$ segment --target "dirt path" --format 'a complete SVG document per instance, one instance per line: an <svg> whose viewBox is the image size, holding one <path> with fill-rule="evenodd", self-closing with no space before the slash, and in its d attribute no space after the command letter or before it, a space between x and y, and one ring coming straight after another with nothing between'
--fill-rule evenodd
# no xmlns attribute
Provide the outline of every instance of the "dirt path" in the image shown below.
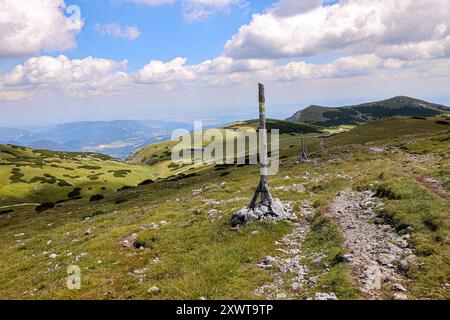
<svg viewBox="0 0 450 320"><path fill-rule="evenodd" d="M22 204L18 204L6 206L2 206L1 205L0 210L10 208L16 207L31 206L38 206L41 204L33 203L24 203Z"/></svg>
<svg viewBox="0 0 450 320"><path fill-rule="evenodd" d="M293 232L287 235L280 240L276 242L278 247L277 250L280 254L274 257L267 256L258 266L266 270L272 270L272 275L274 279L272 283L264 285L256 290L256 294L270 300L279 299L285 299L293 297L300 291L305 282L305 278L308 272L308 268L300 262L304 257L301 250L302 244L310 229L310 226L306 218L313 215L314 211L309 202L305 201L302 206L301 215L298 217L298 221L293 223L294 227ZM289 279L287 284L285 278Z"/></svg>
<svg viewBox="0 0 450 320"><path fill-rule="evenodd" d="M450 192L445 189L442 182L431 177L423 175L411 173L411 171L407 171L402 168L398 168L402 173L412 178L429 191L434 194L447 201L450 201ZM423 164L438 163L440 158L431 154L422 155L420 154L412 154L399 149L395 150L400 153L411 163L410 170L416 169L420 169L420 166L416 166L413 164Z"/></svg>
<svg viewBox="0 0 450 320"><path fill-rule="evenodd" d="M367 299L381 299L385 298L406 299L404 279L396 261L401 261L404 266L404 258L412 259L412 250L408 248L409 235L401 236L396 234L390 225L377 225L371 222L375 215L376 206L381 207L381 203L376 200L371 192L340 192L334 199L330 205L327 214L338 222L345 239L345 245L349 253L343 257L344 261L350 263L352 267L355 281Z"/></svg>
<svg viewBox="0 0 450 320"><path fill-rule="evenodd" d="M421 175L406 173L405 171L405 175L406 174L417 181L418 183L424 187L429 191L434 194L447 201L450 201L450 193L443 187L442 182L439 181L430 177L428 177Z"/></svg>

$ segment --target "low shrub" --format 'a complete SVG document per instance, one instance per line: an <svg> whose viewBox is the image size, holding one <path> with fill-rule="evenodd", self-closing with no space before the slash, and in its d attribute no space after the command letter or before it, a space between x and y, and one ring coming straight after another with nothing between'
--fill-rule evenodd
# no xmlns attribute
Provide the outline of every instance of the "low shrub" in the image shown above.
<svg viewBox="0 0 450 320"><path fill-rule="evenodd" d="M154 181L150 179L148 179L144 181L139 184L138 185L138 186L142 186L149 185L154 183Z"/></svg>
<svg viewBox="0 0 450 320"><path fill-rule="evenodd" d="M90 202L100 201L104 199L104 196L101 194L97 194L90 197Z"/></svg>
<svg viewBox="0 0 450 320"><path fill-rule="evenodd" d="M47 210L51 209L55 207L55 203L51 202L47 202L45 203L44 203L36 207L35 210L39 213L43 212Z"/></svg>
<svg viewBox="0 0 450 320"><path fill-rule="evenodd" d="M115 199L114 204L118 205L119 204L124 203L128 201L128 199L124 197L119 197Z"/></svg>
<svg viewBox="0 0 450 320"><path fill-rule="evenodd" d="M21 173L20 168L14 168L11 170L11 174L10 179L11 183L25 183L28 182L23 179L24 175L25 174Z"/></svg>
<svg viewBox="0 0 450 320"><path fill-rule="evenodd" d="M80 169L95 170L99 170L103 168L99 166L86 165L82 165L77 167Z"/></svg>
<svg viewBox="0 0 450 320"><path fill-rule="evenodd" d="M74 188L74 190L68 193L67 197L70 198L72 198L77 197L81 195L81 192L82 188L76 187L78 188Z"/></svg>
<svg viewBox="0 0 450 320"><path fill-rule="evenodd" d="M132 172L131 170L114 170L116 171L112 170L114 171L110 171L108 172L113 172L113 176L117 178L121 178L126 177L129 173L133 173Z"/></svg>
<svg viewBox="0 0 450 320"><path fill-rule="evenodd" d="M395 193L391 187L389 185L385 184L382 184L377 187L375 195L380 198L386 198L392 200L400 200L401 198L401 196Z"/></svg>
<svg viewBox="0 0 450 320"><path fill-rule="evenodd" d="M429 230L433 232L435 232L439 230L441 224L438 217L429 214L422 218L422 222L427 228Z"/></svg>
<svg viewBox="0 0 450 320"><path fill-rule="evenodd" d="M89 175L88 178L93 181L98 180L99 180L99 179L102 174L103 173L99 173L97 174Z"/></svg>
<svg viewBox="0 0 450 320"><path fill-rule="evenodd" d="M89 212L82 215L82 218L83 220L87 218L91 218L97 216L106 214L107 213L103 210L97 210L95 211Z"/></svg>
<svg viewBox="0 0 450 320"><path fill-rule="evenodd" d="M144 248L151 249L155 249L158 241L158 238L155 232L156 231L148 231L140 234L134 243L133 246L138 249L142 247Z"/></svg>
<svg viewBox="0 0 450 320"><path fill-rule="evenodd" d="M124 186L121 188L117 189L117 193L118 192L131 189L134 187L130 186Z"/></svg>
<svg viewBox="0 0 450 320"><path fill-rule="evenodd" d="M71 187L72 185L66 181L64 180L58 180L58 181L57 185L61 187Z"/></svg>
<svg viewBox="0 0 450 320"><path fill-rule="evenodd" d="M432 245L428 243L423 243L425 244L420 244L415 247L416 254L419 256L421 256L425 257L433 255L435 253L435 249Z"/></svg>

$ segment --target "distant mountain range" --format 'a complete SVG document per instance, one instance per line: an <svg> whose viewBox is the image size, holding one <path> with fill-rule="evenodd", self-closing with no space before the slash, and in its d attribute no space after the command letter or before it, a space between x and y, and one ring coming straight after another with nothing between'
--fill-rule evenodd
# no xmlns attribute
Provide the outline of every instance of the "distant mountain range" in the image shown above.
<svg viewBox="0 0 450 320"><path fill-rule="evenodd" d="M390 99L356 105L337 107L329 107L313 105L297 112L286 120L308 123L323 126L336 126L344 124L352 124L356 125L388 117L399 116L419 116L423 117L434 116L441 114L450 112L450 108L443 105L436 104L404 96L399 96Z"/></svg>
<svg viewBox="0 0 450 320"><path fill-rule="evenodd" d="M118 120L116 121L106 121L78 122L54 125L55 126L32 130L11 128L0 128L0 144L10 144L24 146L36 149L43 149L55 151L71 151L94 152L106 154L114 157L123 159L130 153L139 148L158 141L170 139L173 130L180 128L191 130L192 124L176 122L145 120L141 121L131 120Z"/></svg>

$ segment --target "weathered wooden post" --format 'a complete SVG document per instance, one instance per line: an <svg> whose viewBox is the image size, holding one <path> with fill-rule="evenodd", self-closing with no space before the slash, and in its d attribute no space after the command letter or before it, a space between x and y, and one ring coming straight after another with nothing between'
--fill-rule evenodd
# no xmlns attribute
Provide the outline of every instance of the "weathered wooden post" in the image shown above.
<svg viewBox="0 0 450 320"><path fill-rule="evenodd" d="M301 154L297 161L297 163L308 162L309 160L309 155L308 144L306 139L304 135L302 133L301 138L301 143L302 149Z"/></svg>
<svg viewBox="0 0 450 320"><path fill-rule="evenodd" d="M268 156L267 151L268 147L266 126L265 107L265 92L263 84L258 84L259 92L259 156L261 167L260 181L258 185L255 193L250 204L249 209L254 210L257 204L258 197L261 196L261 200L260 204L269 207L268 214L276 215L272 209L272 204L273 200L268 187L267 178Z"/></svg>

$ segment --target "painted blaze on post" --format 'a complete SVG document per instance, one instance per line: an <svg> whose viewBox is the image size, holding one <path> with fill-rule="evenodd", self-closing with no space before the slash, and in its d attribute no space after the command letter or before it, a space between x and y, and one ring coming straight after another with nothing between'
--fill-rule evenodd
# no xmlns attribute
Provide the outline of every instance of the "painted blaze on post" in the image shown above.
<svg viewBox="0 0 450 320"><path fill-rule="evenodd" d="M244 127L238 130L230 129L213 129L203 130L203 126L201 121L194 121L194 132L192 133L185 129L177 129L172 134L172 141L178 142L172 149L171 157L174 164L183 165L191 165L214 164L218 165L227 164L258 164L258 152L261 166L261 173L265 176L269 176L276 175L279 170L279 129L274 129L268 132L265 126L265 109L264 86L259 83L260 99L260 106L259 104L260 118L259 129ZM270 149L270 156L268 156L268 149ZM271 140L268 144L268 136Z"/></svg>

